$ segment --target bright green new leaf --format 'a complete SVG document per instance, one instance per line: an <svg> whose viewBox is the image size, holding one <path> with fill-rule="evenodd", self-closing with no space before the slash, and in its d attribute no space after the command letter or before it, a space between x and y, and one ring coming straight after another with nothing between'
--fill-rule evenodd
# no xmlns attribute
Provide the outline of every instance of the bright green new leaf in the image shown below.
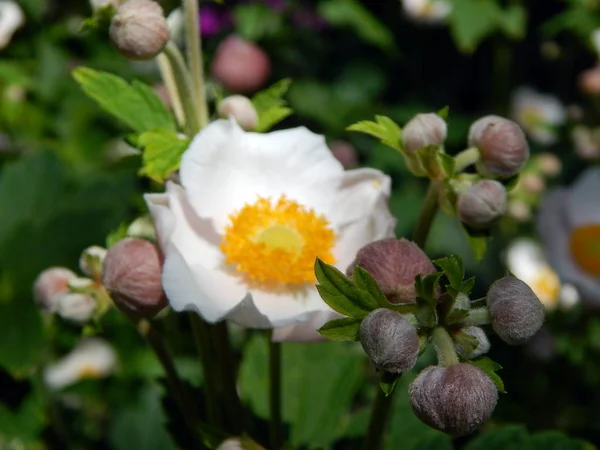
<svg viewBox="0 0 600 450"><path fill-rule="evenodd" d="M479 368L485 372L490 378L494 383L499 392L506 393L502 379L495 373L503 367L494 361L487 357L481 357L467 362Z"/></svg>
<svg viewBox="0 0 600 450"><path fill-rule="evenodd" d="M138 81L134 81L130 84L118 76L84 67L80 67L73 70L73 77L81 86L85 93L97 102L106 111L111 114L137 132L141 133L159 129L173 131L177 129L172 115L151 87Z"/></svg>
<svg viewBox="0 0 600 450"><path fill-rule="evenodd" d="M436 114L440 117L445 120L447 120L449 115L449 109L450 109L448 105L445 106L436 112Z"/></svg>
<svg viewBox="0 0 600 450"><path fill-rule="evenodd" d="M252 99L252 103L257 112L259 119L258 124L254 129L258 132L263 132L267 131L293 113L293 110L287 106L287 102L283 98L287 92L292 82L289 78L278 81L268 88L254 95Z"/></svg>
<svg viewBox="0 0 600 450"><path fill-rule="evenodd" d="M361 121L351 125L346 128L347 130L365 133L377 138L381 140L381 142L399 151L402 151L401 142L402 131L401 127L388 117L379 115L375 117L376 122L370 121Z"/></svg>
<svg viewBox="0 0 600 450"><path fill-rule="evenodd" d="M393 391L398 381L401 377L401 374L390 373L386 372L382 372L380 379L380 387L386 396L386 397L390 395Z"/></svg>
<svg viewBox="0 0 600 450"><path fill-rule="evenodd" d="M469 232L465 230L468 238L469 243L473 251L473 253L477 261L480 261L485 255L487 247L486 237L481 235L473 235L469 234Z"/></svg>
<svg viewBox="0 0 600 450"><path fill-rule="evenodd" d="M507 6L500 18L500 25L506 35L513 39L522 39L526 33L527 21L527 11L523 5L514 3Z"/></svg>
<svg viewBox="0 0 600 450"><path fill-rule="evenodd" d="M438 272L428 275L424 279L419 273L415 278L415 287L417 295L419 298L425 301L433 308L435 308L437 301L437 295L439 280L443 274L443 272Z"/></svg>
<svg viewBox="0 0 600 450"><path fill-rule="evenodd" d="M360 266L356 266L353 272L353 280L359 288L369 293L374 301L370 306L373 310L381 306L388 306L389 302L371 275Z"/></svg>
<svg viewBox="0 0 600 450"><path fill-rule="evenodd" d="M496 30L498 26L498 21L502 14L502 10L495 0L454 0L452 10L449 19L451 33L455 42L461 51L469 53L473 52L482 41Z"/></svg>
<svg viewBox="0 0 600 450"><path fill-rule="evenodd" d="M349 317L347 318L336 319L328 322L319 329L317 331L323 336L333 341L358 341L360 338L360 325L362 321L362 318Z"/></svg>
<svg viewBox="0 0 600 450"><path fill-rule="evenodd" d="M433 260L433 263L442 270L448 279L452 287L458 291L460 291L461 284L464 276L464 268L462 260L459 255L451 255L446 257Z"/></svg>
<svg viewBox="0 0 600 450"><path fill-rule="evenodd" d="M146 132L140 135L136 143L144 149L142 157L142 167L139 174L145 175L158 182L163 182L170 174L178 169L182 155L188 147L190 142L189 138L180 138L174 131L168 131L161 130Z"/></svg>

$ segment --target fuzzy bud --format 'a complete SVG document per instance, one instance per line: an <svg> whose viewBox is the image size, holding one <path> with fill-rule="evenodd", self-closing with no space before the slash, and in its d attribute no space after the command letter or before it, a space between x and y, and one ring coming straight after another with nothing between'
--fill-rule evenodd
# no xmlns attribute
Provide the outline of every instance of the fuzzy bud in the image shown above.
<svg viewBox="0 0 600 450"><path fill-rule="evenodd" d="M109 31L111 40L115 46L123 55L132 60L149 60L160 54L169 40L169 28L161 7L156 1L142 0L130 0L120 6L112 19Z"/></svg>
<svg viewBox="0 0 600 450"><path fill-rule="evenodd" d="M366 245L359 250L354 261L347 269L347 275L351 277L355 267L358 265L370 274L391 303L396 304L416 302L415 277L419 274L424 277L435 272L435 267L427 255L414 243L405 239L386 238Z"/></svg>
<svg viewBox="0 0 600 450"><path fill-rule="evenodd" d="M416 361L420 350L419 340L416 330L403 316L396 312L385 308L381 308L373 311L362 320L360 328L360 338L363 349L378 370L394 373L400 373L411 369Z"/></svg>
<svg viewBox="0 0 600 450"><path fill-rule="evenodd" d="M493 180L480 180L471 186L458 197L457 206L458 217L460 221L474 228L485 228L504 215L507 211L507 192L504 186L500 182Z"/></svg>
<svg viewBox="0 0 600 450"><path fill-rule="evenodd" d="M474 326L469 326L461 329L454 338L456 345L456 350L459 356L464 359L473 359L485 354L489 351L491 346L488 338L485 332L482 328ZM477 341L474 347L469 346L468 343L473 343L473 339Z"/></svg>
<svg viewBox="0 0 600 450"><path fill-rule="evenodd" d="M105 260L102 280L105 287L112 297L116 305L122 310L127 313L138 316L150 317L155 315L168 304L161 283L162 258L156 246L145 239L125 238L109 249Z"/></svg>
<svg viewBox="0 0 600 450"><path fill-rule="evenodd" d="M431 145L442 145L447 137L447 124L441 117L434 113L428 113L426 114L418 114L407 123L404 128L402 134L403 147L407 151L412 153L424 147Z"/></svg>
<svg viewBox="0 0 600 450"><path fill-rule="evenodd" d="M69 269L62 267L52 267L45 270L39 274L34 283L34 297L38 305L45 311L50 312L55 311L58 298L59 295L64 293L69 292L69 281L76 279L77 275Z"/></svg>
<svg viewBox="0 0 600 450"><path fill-rule="evenodd" d="M544 306L530 287L524 282L512 276L507 276L496 281L491 285L486 298L487 305L489 309L493 328L502 340L511 345L519 345L524 343L532 337L542 326L544 319Z"/></svg>
<svg viewBox="0 0 600 450"><path fill-rule="evenodd" d="M84 293L67 292L60 295L57 300L57 304L56 313L64 319L77 324L83 324L91 319L97 308L97 303L91 295Z"/></svg>
<svg viewBox="0 0 600 450"><path fill-rule="evenodd" d="M477 166L479 171L485 175L503 177L509 177L517 174L529 158L529 148L524 134L519 125L514 122L499 116L489 115L474 122L471 126L469 132L469 146L479 148L481 158Z"/></svg>
<svg viewBox="0 0 600 450"><path fill-rule="evenodd" d="M218 107L219 116L224 117L232 116L244 130L253 130L258 124L258 114L251 101L247 97L240 95L234 95L225 98L220 103Z"/></svg>
<svg viewBox="0 0 600 450"><path fill-rule="evenodd" d="M271 69L271 63L266 53L258 46L238 36L232 35L223 40L220 44L213 59L211 67L211 72L215 79L229 91L241 93L247 93L255 91L263 86L266 82L270 75Z"/></svg>
<svg viewBox="0 0 600 450"><path fill-rule="evenodd" d="M102 273L102 265L107 252L107 249L97 246L91 246L84 250L80 256L79 265L83 273L95 280L100 280Z"/></svg>
<svg viewBox="0 0 600 450"><path fill-rule="evenodd" d="M491 415L496 405L498 392L492 380L479 368L465 363L460 363L445 367L430 366L422 371L409 387L409 397L411 406L414 412L423 422L436 429L451 435L460 436L471 434L485 422Z"/></svg>

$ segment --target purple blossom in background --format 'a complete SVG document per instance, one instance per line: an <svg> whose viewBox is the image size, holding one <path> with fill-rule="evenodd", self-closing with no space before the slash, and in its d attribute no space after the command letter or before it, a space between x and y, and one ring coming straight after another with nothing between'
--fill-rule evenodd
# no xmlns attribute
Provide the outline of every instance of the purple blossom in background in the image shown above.
<svg viewBox="0 0 600 450"><path fill-rule="evenodd" d="M227 27L231 24L229 13L227 11L219 10L216 6L210 5L201 7L200 12L200 24L201 34L203 38L209 38L217 34Z"/></svg>

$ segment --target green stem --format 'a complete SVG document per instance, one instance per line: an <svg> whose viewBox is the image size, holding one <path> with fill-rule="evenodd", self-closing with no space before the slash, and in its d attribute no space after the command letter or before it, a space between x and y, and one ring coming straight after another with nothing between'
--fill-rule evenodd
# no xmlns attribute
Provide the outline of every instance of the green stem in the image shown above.
<svg viewBox="0 0 600 450"><path fill-rule="evenodd" d="M438 326L434 328L431 336L437 355L439 365L446 367L459 362L456 352L454 343L451 337L443 326Z"/></svg>
<svg viewBox="0 0 600 450"><path fill-rule="evenodd" d="M454 159L455 159L455 169L456 173L461 172L471 165L477 162L480 158L480 153L478 147L470 147L457 154Z"/></svg>
<svg viewBox="0 0 600 450"><path fill-rule="evenodd" d="M156 57L156 59L162 78L170 100L173 112L180 127L183 128L185 125L185 119L183 107L181 101L181 99L170 62L167 56L163 52Z"/></svg>
<svg viewBox="0 0 600 450"><path fill-rule="evenodd" d="M429 186L420 214L414 234L413 240L420 248L424 249L425 244L435 216L438 209L438 192L439 188L438 184L435 180L431 180Z"/></svg>
<svg viewBox="0 0 600 450"><path fill-rule="evenodd" d="M270 389L269 393L270 415L270 434L271 450L277 450L281 449L283 444L282 433L281 400L281 344L278 342L273 342L269 334L269 369Z"/></svg>
<svg viewBox="0 0 600 450"><path fill-rule="evenodd" d="M174 77L180 96L186 120L186 131L191 135L195 134L201 129L202 125L198 109L198 106L194 100L194 88L191 76L186 66L182 54L174 43L171 40L166 46L163 52L170 62Z"/></svg>
<svg viewBox="0 0 600 450"><path fill-rule="evenodd" d="M208 116L206 99L204 85L204 80L203 63L201 41L200 18L198 4L198 0L184 0L183 3L185 13L186 27L186 39L188 54L188 61L192 77L193 89L194 94L192 100L197 103L199 115L199 129L203 128L208 123Z"/></svg>
<svg viewBox="0 0 600 450"><path fill-rule="evenodd" d="M485 306L476 308L470 310L469 315L461 322L467 326L476 326L485 325L491 323L491 319L488 308Z"/></svg>

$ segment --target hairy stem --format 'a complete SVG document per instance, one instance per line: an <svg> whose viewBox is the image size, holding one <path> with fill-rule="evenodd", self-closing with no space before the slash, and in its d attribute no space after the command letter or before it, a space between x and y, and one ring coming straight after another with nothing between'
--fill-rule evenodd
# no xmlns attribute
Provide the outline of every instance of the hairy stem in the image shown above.
<svg viewBox="0 0 600 450"><path fill-rule="evenodd" d="M480 153L478 147L471 147L462 151L455 156L455 170L457 173L461 172L471 165L477 162L480 158Z"/></svg>
<svg viewBox="0 0 600 450"><path fill-rule="evenodd" d="M172 108L178 124L183 129L185 125L185 117L180 95L178 89L171 64L167 56L163 52L156 57L156 60L166 89L171 103Z"/></svg>
<svg viewBox="0 0 600 450"><path fill-rule="evenodd" d="M453 340L445 328L441 326L436 326L431 335L431 336L437 355L439 365L446 367L459 362L456 352Z"/></svg>
<svg viewBox="0 0 600 450"><path fill-rule="evenodd" d="M197 103L199 120L197 131L205 126L208 121L208 115L204 84L204 78L203 63L201 41L200 18L198 4L198 0L183 0L183 4L185 13L185 20L186 40L188 55L188 62L191 72L193 88L193 94L192 101Z"/></svg>
<svg viewBox="0 0 600 450"><path fill-rule="evenodd" d="M476 326L485 325L491 323L491 319L488 308L485 306L476 308L470 310L468 316L461 322L467 326Z"/></svg>
<svg viewBox="0 0 600 450"><path fill-rule="evenodd" d="M439 185L435 180L431 180L429 186L420 214L414 234L413 239L416 244L421 248L424 249L425 244L431 228L434 219L438 209L438 197Z"/></svg>

